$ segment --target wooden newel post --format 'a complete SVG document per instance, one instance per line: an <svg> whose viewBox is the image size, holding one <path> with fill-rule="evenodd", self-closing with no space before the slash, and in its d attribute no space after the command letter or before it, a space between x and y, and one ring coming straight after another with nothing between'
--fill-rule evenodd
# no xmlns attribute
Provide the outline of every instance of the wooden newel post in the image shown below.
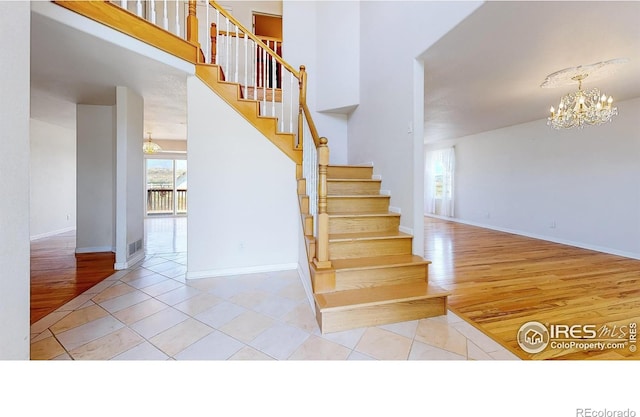
<svg viewBox="0 0 640 417"><path fill-rule="evenodd" d="M319 139L318 156L318 167L319 171L318 180L318 221L316 258L313 260L317 268L331 268L331 263L328 252L328 226L327 199L327 169L329 162L329 149L327 145L328 141L325 137Z"/></svg>
<svg viewBox="0 0 640 417"><path fill-rule="evenodd" d="M198 31L198 20L196 14L196 0L189 0L188 5L187 30L187 41L191 43L199 46Z"/></svg>
<svg viewBox="0 0 640 417"><path fill-rule="evenodd" d="M212 23L211 26L210 32L211 46L211 58L210 62L213 64L217 64L216 60L217 50L217 27L216 23Z"/></svg>

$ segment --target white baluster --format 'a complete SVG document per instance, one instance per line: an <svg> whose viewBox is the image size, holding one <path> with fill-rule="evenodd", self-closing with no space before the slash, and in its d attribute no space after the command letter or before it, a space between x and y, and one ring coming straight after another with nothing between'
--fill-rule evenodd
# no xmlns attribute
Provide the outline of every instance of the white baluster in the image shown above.
<svg viewBox="0 0 640 417"><path fill-rule="evenodd" d="M294 132L293 127L293 113L294 109L293 94L293 73L289 72L290 76L290 115L289 132L292 133ZM298 138L299 142L302 138Z"/></svg>
<svg viewBox="0 0 640 417"><path fill-rule="evenodd" d="M151 23L156 24L156 17L155 2L154 0L150 0L150 11L151 15L150 18Z"/></svg>
<svg viewBox="0 0 640 417"><path fill-rule="evenodd" d="M238 79L239 61L239 32L238 27L236 24L235 35L235 82L238 83Z"/></svg>
<svg viewBox="0 0 640 417"><path fill-rule="evenodd" d="M138 17L142 17L142 2L141 0L137 0L136 9L136 13Z"/></svg>
<svg viewBox="0 0 640 417"><path fill-rule="evenodd" d="M226 79L228 79L229 67L229 19L225 17L226 21L226 26L225 47L225 64L224 71Z"/></svg>
<svg viewBox="0 0 640 417"><path fill-rule="evenodd" d="M271 68L270 66L271 74L271 80L272 86L271 84L272 96L272 117L275 117L275 73L276 75L275 65L276 63L274 58L273 55L270 56L271 60ZM274 42L274 50L275 48L275 40Z"/></svg>
<svg viewBox="0 0 640 417"><path fill-rule="evenodd" d="M206 52L205 63L207 63L211 64L211 42L210 29L211 27L209 19L209 5L208 1L205 2L206 24Z"/></svg>
<svg viewBox="0 0 640 417"><path fill-rule="evenodd" d="M181 1L177 0L175 2L175 23L176 21L175 30L175 35L179 37L181 37L181 30L179 14L179 8L180 2Z"/></svg>
<svg viewBox="0 0 640 417"><path fill-rule="evenodd" d="M252 65L253 83L254 87L253 92L253 99L257 101L257 92L258 86L257 81L258 77L257 68L257 53L258 55L257 43L254 42L256 41L252 41Z"/></svg>
<svg viewBox="0 0 640 417"><path fill-rule="evenodd" d="M248 93L246 95L248 83L248 63L247 48L248 36L245 32L244 37L244 79L245 93L244 98L247 98Z"/></svg>
<svg viewBox="0 0 640 417"><path fill-rule="evenodd" d="M220 13L218 9L216 9L216 42L217 46L216 50L215 63L220 66L219 60L218 51L221 45L220 45L219 28L219 17Z"/></svg>
<svg viewBox="0 0 640 417"><path fill-rule="evenodd" d="M262 66L263 66L262 76L263 98L263 104L265 111L266 109L266 102L267 70L267 53L266 49L263 48ZM268 40L267 42L267 47L268 45Z"/></svg>
<svg viewBox="0 0 640 417"><path fill-rule="evenodd" d="M163 28L168 31L169 29L168 11L167 8L167 0L163 0Z"/></svg>
<svg viewBox="0 0 640 417"><path fill-rule="evenodd" d="M120 3L120 7L126 10L127 10L127 0L121 0Z"/></svg>

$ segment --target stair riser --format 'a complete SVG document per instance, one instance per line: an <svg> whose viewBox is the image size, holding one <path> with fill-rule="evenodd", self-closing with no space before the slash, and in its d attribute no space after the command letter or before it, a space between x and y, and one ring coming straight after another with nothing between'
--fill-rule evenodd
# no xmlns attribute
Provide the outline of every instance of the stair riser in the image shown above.
<svg viewBox="0 0 640 417"><path fill-rule="evenodd" d="M353 181L355 182L336 182L328 181L327 184L328 195L378 195L380 192L380 182L376 181L372 182L371 181L361 182Z"/></svg>
<svg viewBox="0 0 640 417"><path fill-rule="evenodd" d="M359 198L339 197L337 198L327 198L328 209L327 209L328 213L387 213L389 205L389 197L365 198Z"/></svg>
<svg viewBox="0 0 640 417"><path fill-rule="evenodd" d="M373 174L373 167L369 167L341 166L342 167L334 166L328 166L327 178L332 179L371 179Z"/></svg>
<svg viewBox="0 0 640 417"><path fill-rule="evenodd" d="M417 284L427 282L427 265L409 265L405 266L392 266L384 268L355 270L337 270L335 276L335 291L358 289L370 287L375 287L387 285L412 284Z"/></svg>
<svg viewBox="0 0 640 417"><path fill-rule="evenodd" d="M377 217L349 217L329 218L329 234L344 233L354 233L377 232L387 232L398 231L400 222L400 216L381 216Z"/></svg>
<svg viewBox="0 0 640 417"><path fill-rule="evenodd" d="M404 301L380 305L373 305L361 307L356 307L346 310L323 312L316 306L316 317L321 329L322 333L328 333L348 330L356 328L374 326L413 320L430 317L438 316L446 314L447 308L446 297L438 297L418 300Z"/></svg>
<svg viewBox="0 0 640 417"><path fill-rule="evenodd" d="M412 248L412 237L400 238L381 239L353 241L355 240L345 241L329 242L329 259L347 259L363 257L371 257L393 255L407 255L411 254Z"/></svg>

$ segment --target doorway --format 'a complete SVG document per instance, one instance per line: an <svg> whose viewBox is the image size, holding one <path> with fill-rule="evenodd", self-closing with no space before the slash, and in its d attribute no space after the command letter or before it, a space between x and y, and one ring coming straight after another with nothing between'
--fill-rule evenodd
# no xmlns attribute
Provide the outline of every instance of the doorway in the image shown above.
<svg viewBox="0 0 640 417"><path fill-rule="evenodd" d="M164 159L148 158L145 161L146 195L146 216L174 216L187 214L187 161L184 159Z"/></svg>

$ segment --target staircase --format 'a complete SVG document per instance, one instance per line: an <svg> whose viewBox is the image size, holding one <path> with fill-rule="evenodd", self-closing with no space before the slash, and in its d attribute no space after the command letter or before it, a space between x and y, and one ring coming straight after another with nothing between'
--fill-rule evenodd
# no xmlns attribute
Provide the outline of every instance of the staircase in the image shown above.
<svg viewBox="0 0 640 417"><path fill-rule="evenodd" d="M427 283L429 261L412 254L412 236L399 231L400 215L389 211L389 196L380 195L380 180L372 179L373 166L330 166L327 171L327 201L329 220L329 258L333 267L325 269L316 268L311 262L311 271L317 320L323 333L335 332L354 328L399 322L446 314L448 292Z"/></svg>
<svg viewBox="0 0 640 417"><path fill-rule="evenodd" d="M296 163L299 201L309 263L317 321L323 334L357 328L412 320L446 314L448 292L428 283L428 269L430 262L412 254L412 236L400 231L400 215L389 211L390 196L380 194L381 181L373 178L373 166L329 166L327 139L320 138L306 103L306 73L303 66L297 72L215 2L209 0L207 7L213 8L217 16L237 28L233 31L221 32L213 25L206 49L198 43L196 1L190 1L186 25L186 40L181 39L110 2L55 1L55 3L150 44L194 64L197 76L283 152ZM275 107L276 97L283 101L283 91L276 86L275 71L270 86L256 87L259 76L253 75L253 84L227 81L223 67L214 63L217 54L216 43L224 36L230 37L233 32L235 41L243 40L247 56L247 42L288 75L291 101L287 106L290 110L289 131L282 131L285 125L283 116L279 127L277 117L261 115L261 108L268 104L268 98ZM244 98L243 92L257 91L262 88L261 101ZM224 62L229 75L235 67L235 79L238 80L238 63ZM294 84L298 91L293 101ZM236 56L241 44L236 43ZM266 72L261 80L268 80Z"/></svg>

